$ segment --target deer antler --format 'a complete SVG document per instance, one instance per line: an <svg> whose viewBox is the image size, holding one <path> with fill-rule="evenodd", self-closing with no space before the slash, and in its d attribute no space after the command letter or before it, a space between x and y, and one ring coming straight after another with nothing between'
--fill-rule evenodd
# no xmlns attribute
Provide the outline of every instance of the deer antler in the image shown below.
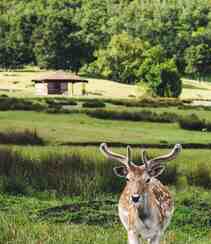
<svg viewBox="0 0 211 244"><path fill-rule="evenodd" d="M153 169L162 167L161 164L162 163L166 162L164 161L169 161L175 159L180 152L181 152L182 148L183 147L179 144L176 144L170 153L165 155L159 156L152 159L148 159L147 152L145 151L142 152L142 158L143 162L145 165L146 170L149 171Z"/></svg>
<svg viewBox="0 0 211 244"><path fill-rule="evenodd" d="M124 164L125 166L129 167L133 164L132 161L132 150L130 146L127 146L127 156L126 156L119 154L113 152L109 150L106 143L102 143L100 146L100 150L106 157L110 159L119 161L119 162Z"/></svg>

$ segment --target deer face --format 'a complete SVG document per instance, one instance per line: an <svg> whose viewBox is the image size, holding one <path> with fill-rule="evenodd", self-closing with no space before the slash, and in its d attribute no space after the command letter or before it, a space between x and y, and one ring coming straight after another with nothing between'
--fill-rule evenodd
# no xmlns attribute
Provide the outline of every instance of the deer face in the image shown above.
<svg viewBox="0 0 211 244"><path fill-rule="evenodd" d="M127 187L131 203L137 206L141 205L144 199L144 195L147 194L149 185L152 177L157 177L163 172L165 168L163 164L166 160L167 161L174 159L181 150L181 145L177 144L170 153L162 156L157 157L153 159L149 159L145 150L142 154L143 165L139 166L135 165L132 161L132 150L128 145L127 150L127 156L125 156L111 152L107 147L107 146L104 142L100 147L101 152L107 157L111 159L115 159L123 164L123 166L113 168L115 173L118 177L124 177L127 181Z"/></svg>
<svg viewBox="0 0 211 244"><path fill-rule="evenodd" d="M120 177L124 177L126 179L127 183L127 187L129 194L130 202L137 206L137 207L141 205L144 199L144 196L147 194L150 182L153 175L150 175L147 171L145 167L145 165L137 166L133 164L129 167L124 166L116 167L114 169L115 174Z"/></svg>
<svg viewBox="0 0 211 244"><path fill-rule="evenodd" d="M144 197L143 197L144 195L148 190L149 185L151 178L147 172L146 171L144 166L139 166L141 167L132 167L129 169L128 170L128 174L125 176L127 181L127 188L129 192L130 196L129 197L131 202L135 205L140 205L143 201Z"/></svg>

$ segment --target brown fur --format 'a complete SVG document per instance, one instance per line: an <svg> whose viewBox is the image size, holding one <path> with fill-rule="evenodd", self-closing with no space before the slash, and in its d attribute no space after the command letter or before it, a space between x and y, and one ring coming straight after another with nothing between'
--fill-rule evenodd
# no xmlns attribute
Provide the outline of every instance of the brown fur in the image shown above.
<svg viewBox="0 0 211 244"><path fill-rule="evenodd" d="M144 239L148 240L150 244L159 244L161 236L170 222L174 208L173 199L167 187L163 185L160 181L155 178L161 174L165 168L162 163L175 158L181 150L181 145L177 144L170 153L153 159L148 159L147 153L144 150L142 157L144 165L138 166L132 162L132 150L128 145L127 150L127 157L110 151L104 142L100 147L101 152L110 159L115 159L123 164L125 166L113 168L116 174L121 177L125 177L128 181L120 197L119 204L119 212L120 218L128 233L128 238L129 244L139 244L139 237L141 234Z"/></svg>

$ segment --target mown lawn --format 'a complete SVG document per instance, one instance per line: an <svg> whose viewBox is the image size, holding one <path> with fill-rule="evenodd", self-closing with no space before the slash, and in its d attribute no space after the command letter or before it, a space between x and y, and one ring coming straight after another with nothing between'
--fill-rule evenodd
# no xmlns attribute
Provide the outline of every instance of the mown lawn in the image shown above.
<svg viewBox="0 0 211 244"><path fill-rule="evenodd" d="M188 131L180 129L177 123L158 123L140 122L124 121L104 120L92 118L84 114L51 114L35 112L17 111L7 111L5 112L0 112L0 131L3 131L11 129L19 130L30 129L36 129L40 135L42 137L47 140L52 144L75 142L111 142L134 143L138 144L143 143L211 143L211 133L192 131ZM205 113L210 114L211 112L207 112Z"/></svg>

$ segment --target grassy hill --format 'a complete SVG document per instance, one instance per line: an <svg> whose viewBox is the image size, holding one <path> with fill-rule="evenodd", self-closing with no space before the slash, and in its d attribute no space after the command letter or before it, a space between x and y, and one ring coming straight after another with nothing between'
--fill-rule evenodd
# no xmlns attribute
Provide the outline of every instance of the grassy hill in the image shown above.
<svg viewBox="0 0 211 244"><path fill-rule="evenodd" d="M21 72L0 72L0 94L5 94L13 96L36 96L34 84L31 80L44 75L48 75L56 71L49 71L29 70L29 71L25 70ZM120 98L127 98L131 96L134 97L138 96L142 94L142 92L138 90L136 86L128 85L123 84L107 80L93 79L88 78L89 82L86 86L86 90L89 97ZM81 96L81 84L74 84L74 90L75 96Z"/></svg>
<svg viewBox="0 0 211 244"><path fill-rule="evenodd" d="M47 75L52 73L55 71L42 71L36 68L29 68L22 71L14 72L16 71L6 72L0 72L0 94L6 94L11 96L26 97L36 96L34 84L31 80L41 76L45 74ZM128 98L141 97L144 93L144 89L135 85L128 85L119 83L108 80L96 79L88 78L89 82L86 87L86 90L88 94L88 97L105 98ZM211 99L211 85L209 82L201 81L202 82L187 79L183 79L183 91L181 95L181 99ZM75 96L81 96L81 84L75 84Z"/></svg>

